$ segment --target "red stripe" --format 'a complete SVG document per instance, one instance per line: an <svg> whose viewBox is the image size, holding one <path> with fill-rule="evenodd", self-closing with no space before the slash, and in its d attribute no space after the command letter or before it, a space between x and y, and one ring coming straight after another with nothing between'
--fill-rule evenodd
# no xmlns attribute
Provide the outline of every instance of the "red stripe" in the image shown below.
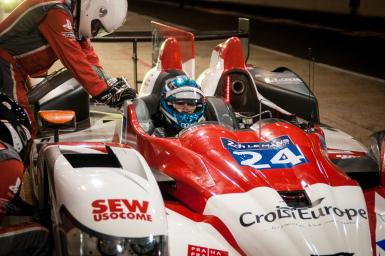
<svg viewBox="0 0 385 256"><path fill-rule="evenodd" d="M202 222L206 223L210 225L217 230L238 253L242 255L246 255L239 246L235 239L228 228L227 227L218 217L214 216L201 215L191 211L183 206L176 202L169 201L165 201L165 206L170 209L178 213L195 222Z"/></svg>
<svg viewBox="0 0 385 256"><path fill-rule="evenodd" d="M373 252L373 256L376 256L376 252L375 247L376 249L376 223L375 202L375 194L377 193L381 196L385 198L385 188L383 187L379 187L367 190L366 190L364 194L368 212L369 224L371 237Z"/></svg>
<svg viewBox="0 0 385 256"><path fill-rule="evenodd" d="M362 152L347 150L343 150L328 148L328 154L329 158L333 160L336 159L341 159L354 158L358 158L366 156L367 154L366 152ZM337 151L335 152L329 152L331 151Z"/></svg>

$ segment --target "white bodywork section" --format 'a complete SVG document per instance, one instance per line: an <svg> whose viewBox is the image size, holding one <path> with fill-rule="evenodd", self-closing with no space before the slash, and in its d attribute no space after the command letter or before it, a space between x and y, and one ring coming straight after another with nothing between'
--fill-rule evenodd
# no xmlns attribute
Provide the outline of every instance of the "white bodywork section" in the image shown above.
<svg viewBox="0 0 385 256"><path fill-rule="evenodd" d="M316 184L307 187L306 191L310 200L314 205L310 208L289 208L276 191L267 187L255 188L246 193L219 195L210 198L205 206L204 214L217 216L226 224L241 248L248 255L268 256L291 255L295 256L302 255L334 255L338 253L352 253L356 256L367 256L372 254L367 210L361 188L353 186L332 187L325 184Z"/></svg>
<svg viewBox="0 0 385 256"><path fill-rule="evenodd" d="M338 129L321 126L322 131L324 132L325 136L326 145L328 149L344 151L346 151L363 152L368 153L368 149L350 135ZM334 152L329 150L329 153L336 153Z"/></svg>
<svg viewBox="0 0 385 256"><path fill-rule="evenodd" d="M139 97L141 97L149 95L152 93L155 82L161 72L161 70L156 66L155 66L147 72L143 80L139 94Z"/></svg>
<svg viewBox="0 0 385 256"><path fill-rule="evenodd" d="M53 210L52 217L56 226L61 222L60 209L64 206L75 220L92 231L116 237L145 237L150 235L164 235L168 236L169 255L191 255L198 256L201 250L207 250L214 255L240 255L229 243L218 230L214 228L211 224L192 220L170 209L166 209L156 181L150 169L141 155L133 149L111 147L113 152L119 160L123 168L106 168L94 167L74 168L63 154L96 154L102 154L99 151L79 146L54 145L47 148L44 152L53 162L53 184L51 188L55 193L51 194ZM92 206L96 199L105 201L110 199L114 200L125 199L130 201L135 200L141 203L145 201L149 203L145 216L151 216L151 221L144 219L121 219L95 220L94 211L98 209ZM124 204L120 203L114 206L125 210Z"/></svg>
<svg viewBox="0 0 385 256"><path fill-rule="evenodd" d="M54 186L56 197L55 211L57 215L63 205L73 217L83 225L94 231L109 235L121 237L144 237L150 235L167 235L166 216L163 201L158 187L149 167L141 155L136 151L132 149L122 148L111 148L113 152L120 161L122 168L73 168L63 155L59 156L54 165ZM106 211L106 214L110 216L110 219L96 221L94 215L97 208L93 207L94 200L128 200L131 204L134 199L141 204L148 201L148 209L146 210L144 219L127 219L128 211L122 202L115 203L115 208L119 208L125 214L123 218L111 219L112 212ZM84 153L101 153L91 149L67 146L60 146L61 151ZM140 213L137 209L133 214ZM109 205L105 201L104 205Z"/></svg>
<svg viewBox="0 0 385 256"><path fill-rule="evenodd" d="M191 59L189 59L189 60L183 63L182 62L182 67L183 71L187 74L186 75L193 79L195 79L195 58Z"/></svg>
<svg viewBox="0 0 385 256"><path fill-rule="evenodd" d="M240 255L222 236L213 226L204 222L196 222L170 209L166 209L167 213L168 224L169 232L169 249L170 255L174 255L177 256L181 255L185 255L188 250L189 245L191 245L223 251L228 252L228 256L236 255ZM198 252L194 255L199 256ZM219 254L213 254L216 256Z"/></svg>
<svg viewBox="0 0 385 256"><path fill-rule="evenodd" d="M204 71L197 79L197 83L200 85L206 96L213 96L217 87L219 81L224 70L224 63L223 59L221 59L219 54L217 51L213 50L211 55L209 68Z"/></svg>

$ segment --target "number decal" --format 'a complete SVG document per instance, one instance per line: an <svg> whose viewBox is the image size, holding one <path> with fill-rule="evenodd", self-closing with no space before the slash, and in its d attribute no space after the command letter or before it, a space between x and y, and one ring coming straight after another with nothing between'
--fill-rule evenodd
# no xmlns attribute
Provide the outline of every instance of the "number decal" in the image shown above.
<svg viewBox="0 0 385 256"><path fill-rule="evenodd" d="M264 169L287 168L291 168L299 164L308 163L308 161L299 148L295 146L289 136L282 136L267 142L243 143L239 143L225 138L221 138L223 146L230 152L239 165L244 166L248 166L255 169Z"/></svg>
<svg viewBox="0 0 385 256"><path fill-rule="evenodd" d="M251 156L251 158L241 161L241 165L249 166L253 168L259 169L270 168L270 165L268 164L255 164L257 163L262 159L262 155L260 153L252 151L234 151L233 154L243 156Z"/></svg>
<svg viewBox="0 0 385 256"><path fill-rule="evenodd" d="M270 160L271 163L276 164L289 164L296 165L300 163L301 163L301 159L304 159L304 157L302 154L298 155L295 155L289 148L285 148L281 150Z"/></svg>

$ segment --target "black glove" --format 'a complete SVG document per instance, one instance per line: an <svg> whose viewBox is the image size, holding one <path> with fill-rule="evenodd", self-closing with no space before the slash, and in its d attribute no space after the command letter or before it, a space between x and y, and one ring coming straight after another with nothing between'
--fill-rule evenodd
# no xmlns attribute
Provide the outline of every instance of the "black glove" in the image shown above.
<svg viewBox="0 0 385 256"><path fill-rule="evenodd" d="M137 94L136 90L130 88L127 82L124 78L112 78L107 81L108 87L107 89L100 94L93 98L97 101L103 103L112 107L119 107L123 104L125 100L132 99L136 98Z"/></svg>

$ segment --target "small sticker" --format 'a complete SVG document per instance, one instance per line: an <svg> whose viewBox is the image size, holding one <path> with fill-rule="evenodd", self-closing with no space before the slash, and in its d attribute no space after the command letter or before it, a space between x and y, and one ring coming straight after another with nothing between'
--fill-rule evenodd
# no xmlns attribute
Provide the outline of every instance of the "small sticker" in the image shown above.
<svg viewBox="0 0 385 256"><path fill-rule="evenodd" d="M69 39L75 39L75 35L73 30L72 23L67 19L66 18L66 22L63 26L64 31L60 33L63 35L63 36Z"/></svg>
<svg viewBox="0 0 385 256"><path fill-rule="evenodd" d="M188 256L227 256L229 255L227 251L220 250L216 249L199 246L193 245L188 245Z"/></svg>

